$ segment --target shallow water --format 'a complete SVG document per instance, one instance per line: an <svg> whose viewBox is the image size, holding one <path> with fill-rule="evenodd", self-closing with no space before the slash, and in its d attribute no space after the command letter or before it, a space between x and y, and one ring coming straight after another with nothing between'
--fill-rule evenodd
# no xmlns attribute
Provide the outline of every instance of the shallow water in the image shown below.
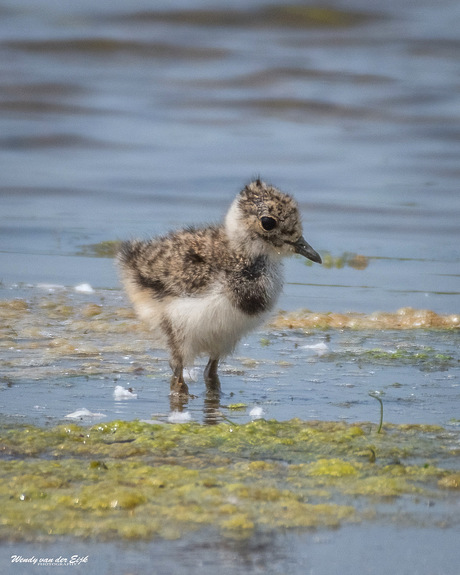
<svg viewBox="0 0 460 575"><path fill-rule="evenodd" d="M234 2L230 11L208 2L151 4L138 0L128 4L105 2L60 6L54 3L4 2L0 28L3 80L0 90L0 145L3 158L0 225L0 277L7 286L20 282L73 285L86 280L96 287L111 288L119 285L111 261L85 257L83 246L109 240L160 233L180 225L219 220L239 188L257 173L298 197L305 217L305 236L316 249L339 260L345 253L362 255L369 264L364 268L306 266L294 260L287 264L287 285L281 306L293 309L304 307L322 311L361 311L392 310L409 306L449 313L457 311L459 291L459 233L458 166L460 161L458 3L452 0L401 7L399 3L346 2L341 11L316 13L305 8L293 13L282 3L257 1L248 9L245 3Z"/></svg>
<svg viewBox="0 0 460 575"><path fill-rule="evenodd" d="M5 1L0 10L0 153L2 157L0 196L0 298L8 303L2 310L1 338L0 413L7 422L53 425L80 408L105 415L99 421L143 419L166 422L172 410L167 395L169 370L165 353L151 348L149 336L130 315L112 261L101 242L161 233L178 226L219 220L242 185L257 174L298 197L304 217L306 239L323 255L325 266L309 266L297 258L286 263L286 284L279 308L295 313L247 338L222 369L223 398L220 406L206 404L199 372L189 386L198 397L183 408L193 421L216 420L251 421L251 412L273 419L379 421L379 404L368 392L380 391L384 406L384 423L436 423L456 431L460 417L458 337L459 287L460 44L459 39L460 5L453 0L423 0L414 4L350 0L333 9L294 8L276 1L234 2L228 9L212 2L109 2L65 4ZM256 537L240 546L217 539L210 550L207 533L132 547L63 541L42 550L51 553L90 553L91 561L78 572L113 572L113 555L122 571L169 573L173 555L176 572L211 572L218 563L224 572L319 573L342 572L456 573L458 528L404 528L383 521L314 534L273 531L270 542ZM434 310L446 323L436 329L398 329L402 317L376 314L409 308ZM35 553L37 546L1 547L1 563L19 574L36 570L9 563L9 552ZM116 402L113 395L116 385L132 388L139 398ZM97 290L92 294L75 293L72 287L87 281ZM303 309L313 310L323 325L305 319ZM421 314L415 321L431 321L431 314Z"/></svg>
<svg viewBox="0 0 460 575"><path fill-rule="evenodd" d="M350 315L314 314L295 313L275 315L271 323L244 340L234 356L223 362L220 368L223 395L218 402L207 399L203 380L204 358L186 372L191 393L197 397L182 405L170 404L169 389L170 370L166 351L156 349L152 335L136 319L124 296L118 292L103 290L88 294L66 289L30 287L11 291L17 298L0 302L0 315L3 325L0 339L3 367L0 383L0 414L15 420L42 424L59 422L82 407L99 415L82 420L138 419L167 421L171 413L179 408L193 421L209 423L227 418L242 423L261 417L282 421L294 418L363 421L379 419L379 403L368 394L377 391L385 403L385 421L395 423L422 423L457 426L460 419L460 370L458 317L421 313L409 310L395 314ZM118 398L114 392L119 386L136 394L136 398Z"/></svg>
<svg viewBox="0 0 460 575"><path fill-rule="evenodd" d="M211 534L206 534L206 539L193 537L188 540L130 544L94 544L69 541L63 541L53 545L21 545L13 544L0 548L0 559L5 565L10 564L10 557L20 551L24 557L88 557L88 563L69 569L74 573L96 572L105 575L112 573L144 573L190 575L212 572L216 565L227 575L237 575L242 572L280 575L287 572L297 575L328 575L334 571L350 575L359 572L371 575L387 575L389 567L400 575L432 573L443 575L457 575L457 565L454 561L458 538L458 532L441 529L428 531L421 528L405 528L371 525L364 530L360 527L300 535L296 533L285 534L281 533L257 537L250 541L228 541L216 538ZM34 567L15 564L9 568L18 575L28 575L37 571L50 575L58 568Z"/></svg>

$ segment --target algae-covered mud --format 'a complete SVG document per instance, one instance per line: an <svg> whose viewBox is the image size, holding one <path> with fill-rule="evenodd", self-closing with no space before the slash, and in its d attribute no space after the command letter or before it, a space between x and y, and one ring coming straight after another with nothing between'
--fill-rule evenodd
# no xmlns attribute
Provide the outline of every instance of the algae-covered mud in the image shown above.
<svg viewBox="0 0 460 575"><path fill-rule="evenodd" d="M458 529L460 474L458 316L406 309L390 314L314 314L308 311L280 313L262 331L250 337L223 368L221 401L206 397L200 369L190 368L190 384L196 397L178 408L169 404L167 354L155 348L153 336L137 321L120 292L63 289L48 287L17 290L17 297L0 302L2 365L0 404L3 421L0 438L1 509L0 538L12 542L53 541L58 537L112 541L172 540L208 530L222 538L241 541L292 530L299 532L349 525L390 523Z"/></svg>
<svg viewBox="0 0 460 575"><path fill-rule="evenodd" d="M225 574L252 572L302 574L309 571L316 574L361 572L363 565L374 575L396 572L402 563L419 573L455 575L460 503L460 380L458 315L406 309L384 314L280 312L259 332L251 335L222 366L222 398L206 398L201 362L188 373L193 399L181 406L169 404L169 369L166 352L156 348L153 336L136 319L120 291L48 286L11 288L9 298L0 301L0 351L3 366L0 378L0 563L17 575L29 575L37 569L26 563L12 563L12 557L55 559L88 558L71 571L80 573L205 574L215 572L216 563ZM39 570L50 575L56 571L56 563Z"/></svg>
<svg viewBox="0 0 460 575"><path fill-rule="evenodd" d="M0 498L2 511L0 537L9 540L41 540L64 535L105 540L124 538L130 539L177 538L192 530L211 528L227 537L248 538L255 533L276 530L337 527L344 523L389 519L409 525L421 524L442 527L458 527L458 509L460 494L460 434L434 426L386 426L379 434L371 424L351 425L340 423L289 421L260 421L240 425L225 423L210 427L196 424L166 425L121 421L87 427L64 425L49 429L27 426L2 429L1 453L2 457Z"/></svg>

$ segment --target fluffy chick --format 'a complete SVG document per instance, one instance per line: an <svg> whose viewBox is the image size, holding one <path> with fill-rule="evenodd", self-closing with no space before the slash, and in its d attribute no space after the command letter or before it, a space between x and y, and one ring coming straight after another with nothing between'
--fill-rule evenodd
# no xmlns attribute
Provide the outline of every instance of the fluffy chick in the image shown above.
<svg viewBox="0 0 460 575"><path fill-rule="evenodd" d="M321 256L303 239L301 220L297 203L292 197L257 179L245 187L232 203L222 225L199 228L192 227L147 241L133 240L122 243L118 256L118 260L124 287L137 313L157 334L161 334L170 352L170 363L173 373L171 381L171 394L188 396L188 389L183 377L184 366L191 365L197 356L205 354L210 357L204 373L208 390L220 390L220 385L217 371L219 360L232 352L240 339L263 322L276 303L283 286L282 258L294 254L300 254L317 263L321 263Z"/></svg>

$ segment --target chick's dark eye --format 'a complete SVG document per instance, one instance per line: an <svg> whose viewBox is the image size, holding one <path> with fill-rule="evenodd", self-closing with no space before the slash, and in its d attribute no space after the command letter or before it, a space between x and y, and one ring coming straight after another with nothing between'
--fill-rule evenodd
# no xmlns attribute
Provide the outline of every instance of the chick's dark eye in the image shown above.
<svg viewBox="0 0 460 575"><path fill-rule="evenodd" d="M276 219L272 217L268 216L263 216L265 217L261 217L260 221L262 226L264 230L268 231L272 230L276 227L277 223Z"/></svg>

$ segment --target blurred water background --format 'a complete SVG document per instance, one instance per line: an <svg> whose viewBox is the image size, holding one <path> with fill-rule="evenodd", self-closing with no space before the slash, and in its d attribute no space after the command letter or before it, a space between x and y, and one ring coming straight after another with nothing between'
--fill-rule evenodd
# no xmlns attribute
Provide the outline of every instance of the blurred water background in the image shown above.
<svg viewBox="0 0 460 575"><path fill-rule="evenodd" d="M129 237L154 235L185 224L214 222L221 218L236 193L256 174L296 196L303 210L306 239L325 256L326 266L306 266L301 259L287 263L287 284L281 306L288 309L308 308L320 311L360 311L393 310L407 306L451 313L458 311L459 282L460 152L460 4L455 0L388 1L362 0L294 4L264 0L220 2L206 1L106 1L3 0L0 7L0 276L3 298L12 297L11 288L47 283L71 286L84 281L97 288L120 289L112 260L91 247L95 244Z"/></svg>

